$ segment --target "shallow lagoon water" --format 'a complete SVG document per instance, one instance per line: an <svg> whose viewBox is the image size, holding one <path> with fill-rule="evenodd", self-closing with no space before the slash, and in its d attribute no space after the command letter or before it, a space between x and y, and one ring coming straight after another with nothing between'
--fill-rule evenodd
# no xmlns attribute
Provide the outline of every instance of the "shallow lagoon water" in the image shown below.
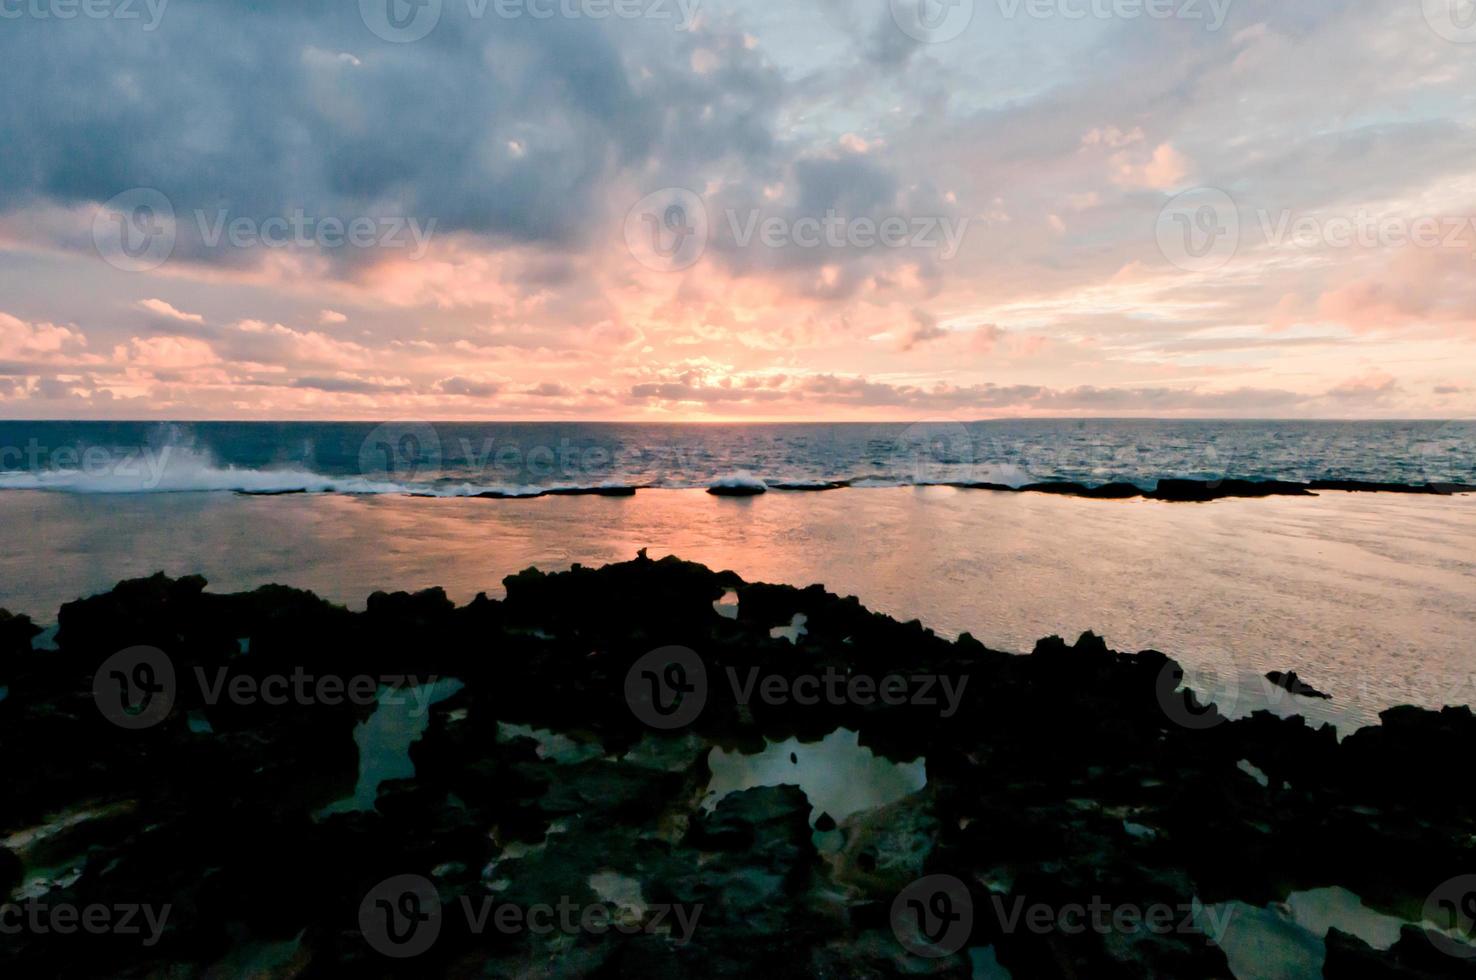
<svg viewBox="0 0 1476 980"><path fill-rule="evenodd" d="M719 499L698 491L649 491L632 498L552 498L526 501L327 496L255 498L216 493L109 496L16 491L0 493L0 525L31 531L11 536L0 558L0 606L49 624L61 603L155 571L204 574L218 592L287 583L360 609L371 592L443 586L461 603L484 591L496 597L504 577L533 565L547 570L628 560L642 547L733 570L751 581L819 584L902 620L917 618L946 636L968 631L992 647L1027 653L1041 636L1095 630L1118 650L1153 648L1234 679L1216 700L1234 716L1262 706L1351 726L1372 723L1380 709L1403 702L1431 707L1476 701L1476 659L1467 640L1476 630L1476 494L1446 498L1334 492L1311 498L1224 500L1202 505L1003 494L935 488L893 488ZM1267 687L1261 675L1291 668L1335 700L1315 703Z"/></svg>

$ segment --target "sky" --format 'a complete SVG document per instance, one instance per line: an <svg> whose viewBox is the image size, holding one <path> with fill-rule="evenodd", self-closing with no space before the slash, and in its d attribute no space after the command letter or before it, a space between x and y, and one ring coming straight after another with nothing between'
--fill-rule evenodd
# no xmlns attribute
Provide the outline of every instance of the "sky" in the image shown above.
<svg viewBox="0 0 1476 980"><path fill-rule="evenodd" d="M1472 0L85 0L0 0L0 418L898 420L1063 416L1465 418L1476 416L1476 38Z"/></svg>

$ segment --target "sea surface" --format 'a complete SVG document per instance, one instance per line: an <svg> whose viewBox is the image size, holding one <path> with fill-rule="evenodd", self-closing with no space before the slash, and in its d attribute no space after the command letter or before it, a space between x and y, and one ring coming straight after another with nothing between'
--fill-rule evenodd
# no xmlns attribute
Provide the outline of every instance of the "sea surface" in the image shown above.
<svg viewBox="0 0 1476 980"><path fill-rule="evenodd" d="M1162 478L1312 481L1317 479L1476 484L1476 423L1468 421L1372 422L1270 422L1124 420L960 422L941 420L902 424L707 424L677 425L562 423L154 423L0 422L0 489L52 489L79 492L137 492L215 490L270 492L412 493L451 496L613 486L698 489L735 478L794 485L849 481L862 488L959 482L989 482L1013 485L1058 480L1094 485L1126 481L1150 490Z"/></svg>
<svg viewBox="0 0 1476 980"><path fill-rule="evenodd" d="M1373 722L1386 706L1476 704L1476 496L1338 493L1192 504L993 493L931 485L955 480L1135 482L1146 487L1167 476L1476 483L1468 423L1013 422L911 426L745 426L129 424L0 422L0 607L52 624L59 604L153 572L205 575L217 591L287 583L361 609L372 592L444 587L457 602L502 592L502 578L532 565L549 570L631 559L642 548L736 571L750 581L821 584L902 620L917 619L946 636L968 632L993 648L1025 653L1042 636L1095 630L1118 650L1159 649L1191 666L1202 688L1236 716L1261 707L1352 727ZM851 489L730 499L707 495L706 485L742 473L770 482L857 480ZM602 485L654 486L631 497L477 498L466 489ZM1291 668L1334 699L1312 703L1267 686L1263 674Z"/></svg>

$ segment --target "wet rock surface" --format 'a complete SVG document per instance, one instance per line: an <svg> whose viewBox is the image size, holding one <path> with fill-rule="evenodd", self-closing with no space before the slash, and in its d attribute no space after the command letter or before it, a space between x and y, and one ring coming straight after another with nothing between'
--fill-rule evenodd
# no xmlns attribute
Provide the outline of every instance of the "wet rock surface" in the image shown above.
<svg viewBox="0 0 1476 980"><path fill-rule="evenodd" d="M1305 697L1324 700L1332 700L1331 695L1321 692L1301 679L1295 671L1284 672L1272 671L1265 675L1267 680L1278 687L1290 693Z"/></svg>
<svg viewBox="0 0 1476 980"><path fill-rule="evenodd" d="M1397 708L1340 743L1331 729L1263 713L1228 721L1162 652L1118 653L1090 633L1071 644L1052 636L1021 657L885 617L823 589L761 584L686 562L645 559L548 575L532 569L506 579L506 598L456 606L440 591L375 595L361 614L283 586L218 596L199 578L137 580L62 607L56 652L30 651L34 626L0 613L0 743L10 748L6 792L0 796L0 889L51 905L168 908L157 936L28 928L0 934L0 976L263 976L968 977L983 950L1015 977L1231 977L1227 956L1193 911L1237 901L1261 908L1297 890L1340 884L1383 913L1417 924L1437 887L1476 867L1476 802L1460 748L1476 743L1472 710ZM926 764L926 787L899 800L836 818L794 785L752 785L705 804L711 751L754 753L791 738L808 745L844 728L885 761ZM408 748L414 776L383 781L372 810L333 810L362 776L355 730L395 692L424 716L425 730ZM1389 950L1329 931L1325 976L1472 976L1476 968L1412 925ZM129 729L102 709L118 696L143 704L133 685L169 702L155 724ZM414 692L437 677L463 682L451 697L415 708ZM161 653L145 672L113 658L142 646ZM414 903L383 884L407 876L424 885ZM946 902L919 886L944 879L958 884ZM737 618L720 616L712 603L736 591ZM770 635L799 616L806 629L793 640ZM537 908L552 909L553 929L535 928Z"/></svg>

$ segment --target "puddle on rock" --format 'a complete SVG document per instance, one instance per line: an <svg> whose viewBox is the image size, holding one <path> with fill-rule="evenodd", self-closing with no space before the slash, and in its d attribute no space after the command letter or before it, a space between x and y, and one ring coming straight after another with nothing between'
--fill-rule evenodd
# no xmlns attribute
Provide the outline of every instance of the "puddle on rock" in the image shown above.
<svg viewBox="0 0 1476 980"><path fill-rule="evenodd" d="M605 749L598 742L582 742L563 734L529 726L498 722L498 741L504 743L521 738L530 739L536 743L536 752L539 758L560 764L571 765L605 756Z"/></svg>
<svg viewBox="0 0 1476 980"><path fill-rule="evenodd" d="M972 948L967 951L970 959L972 980L1012 980L1012 975L1009 971L999 964L993 946L978 948Z"/></svg>
<svg viewBox="0 0 1476 980"><path fill-rule="evenodd" d="M713 608L718 615L728 620L737 620L739 613L739 603L737 590L727 589L721 598L713 602Z"/></svg>
<svg viewBox="0 0 1476 980"><path fill-rule="evenodd" d="M1195 923L1225 954L1234 980L1296 980L1321 976L1325 954L1323 941L1298 925L1275 906L1260 908L1236 901L1207 906L1195 902Z"/></svg>
<svg viewBox="0 0 1476 980"><path fill-rule="evenodd" d="M770 638L775 639L786 639L793 645L798 645L798 640L809 633L806 627L807 615L796 613L788 626L773 627L769 632Z"/></svg>
<svg viewBox="0 0 1476 980"><path fill-rule="evenodd" d="M824 812L838 822L855 813L894 803L926 786L926 759L901 764L876 756L870 749L859 745L860 734L841 728L817 742L804 743L796 739L768 743L764 751L750 756L714 747L707 758L712 777L701 806L710 812L722 798L735 792L761 786L798 785L812 804L811 824Z"/></svg>
<svg viewBox="0 0 1476 980"><path fill-rule="evenodd" d="M1242 772L1254 779L1258 784L1264 788L1269 788L1269 778L1263 771L1254 765L1248 760L1242 759L1237 764L1237 768Z"/></svg>
<svg viewBox="0 0 1476 980"><path fill-rule="evenodd" d="M1398 941L1404 921L1368 908L1357 894L1340 887L1327 887L1292 893L1285 902L1259 908L1236 901L1200 908L1195 920L1225 952L1235 980L1278 980L1321 976L1326 956L1325 938L1330 927L1355 936L1377 949L1385 951Z"/></svg>
<svg viewBox="0 0 1476 980"><path fill-rule="evenodd" d="M52 624L45 627L42 632L32 639L32 649L36 651L49 652L59 652L59 647L56 642L56 638L59 632L59 624Z"/></svg>
<svg viewBox="0 0 1476 980"><path fill-rule="evenodd" d="M410 758L410 746L422 736L428 727L430 706L450 698L464 687L463 682L454 678L444 678L418 688L396 690L389 687L381 687L377 695L378 701L372 714L354 728L354 739L359 748L359 775L353 796L334 803L318 813L320 817L335 813L373 810L380 786L384 781L414 777L416 768Z"/></svg>
<svg viewBox="0 0 1476 980"><path fill-rule="evenodd" d="M1286 903L1295 922L1320 938L1325 938L1331 926L1358 937L1375 949L1386 950L1399 941L1401 928L1406 924L1400 919L1369 909L1355 893L1339 886L1292 893Z"/></svg>
<svg viewBox="0 0 1476 980"><path fill-rule="evenodd" d="M590 876L587 883L600 900L614 907L617 911L617 915L628 921L640 921L649 909L643 894L641 883L636 879L613 872L603 871Z"/></svg>

